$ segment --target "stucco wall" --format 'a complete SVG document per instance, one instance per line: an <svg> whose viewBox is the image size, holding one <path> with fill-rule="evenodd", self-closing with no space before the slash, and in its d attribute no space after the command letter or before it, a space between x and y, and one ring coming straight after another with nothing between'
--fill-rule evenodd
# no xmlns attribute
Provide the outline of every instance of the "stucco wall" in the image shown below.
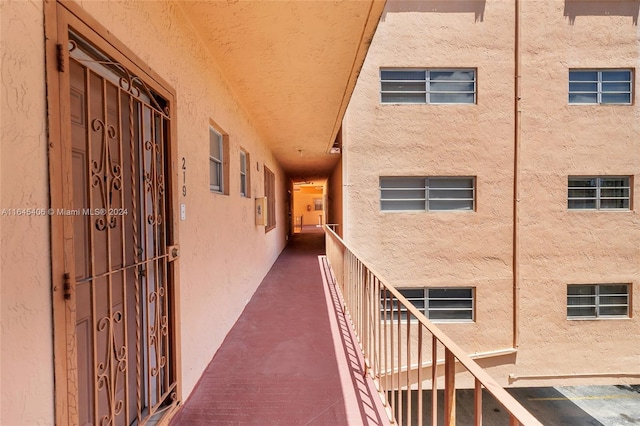
<svg viewBox="0 0 640 426"><path fill-rule="evenodd" d="M1 26L0 31L1 72L0 143L1 180L0 201L0 223L1 352L1 376L0 425L53 424L53 368L50 273L49 220L47 216L18 216L11 209L32 209L48 207L48 184L44 56L43 15L41 2L5 1L0 3Z"/></svg>
<svg viewBox="0 0 640 426"><path fill-rule="evenodd" d="M180 319L183 397L187 397L210 360L286 242L286 184L283 172L226 81L176 2L86 2L81 6L175 89L177 96L175 115L178 158L185 158L187 195L175 201L186 206L186 219L179 225L180 261ZM49 222L47 217L12 217L2 216L2 424L53 424L53 375L50 270ZM1 2L2 17L2 208L48 207L48 177L45 127L46 115L44 52L43 5L39 2ZM214 120L230 137L230 196L215 194L209 191L209 120ZM264 196L264 166L276 173L277 201L277 228L267 233L254 222L254 197ZM251 199L239 197L239 146L251 155ZM182 185L182 174L176 169L174 177Z"/></svg>
<svg viewBox="0 0 640 426"><path fill-rule="evenodd" d="M637 319L639 311L637 296L640 273L640 233L637 198L631 211L600 212L567 210L567 178L571 175L635 175L640 169L640 133L637 74L635 88L635 106L602 105L567 105L568 68L636 68L640 59L637 22L639 5L635 2L550 2L526 2L522 4L522 117L520 223L521 343L516 374L545 374L638 373L640 323ZM632 283L632 318L619 320L567 321L566 316L566 284L594 284L598 283ZM638 176L632 182L632 196L640 195ZM631 378L602 378L607 382L635 379ZM531 385L535 381L522 379L518 385ZM544 25L526 24L539 19ZM600 380L592 377L583 380L594 383ZM564 356L547 356L561 352ZM560 379L569 384L570 378Z"/></svg>
<svg viewBox="0 0 640 426"><path fill-rule="evenodd" d="M407 2L390 0L369 51L344 122L345 240L396 287L476 286L476 321L472 324L443 324L441 328L470 353L503 349L512 346L514 230L514 117L515 11L512 2L493 0L473 2ZM630 319L567 321L567 284L632 283L632 300L637 300L640 265L640 235L636 201L630 212L583 212L567 210L567 178L571 175L634 175L640 168L638 106L568 106L568 68L637 68L639 56L637 2L593 2L555 1L521 1L521 125L519 146L517 239L517 282L520 288L519 344L516 356L481 361L502 384L520 386L589 383L636 382L638 349L638 304L632 301ZM477 67L477 105L390 105L380 104L380 67ZM476 176L476 212L380 212L379 176L441 176ZM637 177L633 181L635 197L640 189Z"/></svg>
<svg viewBox="0 0 640 426"><path fill-rule="evenodd" d="M387 281L398 287L451 286L475 286L478 300L475 323L443 324L442 328L471 353L511 347L511 292L513 161L513 45L512 40L513 22L504 18L513 14L513 5L503 1L488 2L482 16L466 8L469 2L453 2L440 13L416 2L389 2L370 47L343 125L343 163L345 202L345 238ZM380 67L464 67L477 68L478 105L397 105L380 103ZM477 205L475 212L383 212L380 208L379 176L476 176Z"/></svg>

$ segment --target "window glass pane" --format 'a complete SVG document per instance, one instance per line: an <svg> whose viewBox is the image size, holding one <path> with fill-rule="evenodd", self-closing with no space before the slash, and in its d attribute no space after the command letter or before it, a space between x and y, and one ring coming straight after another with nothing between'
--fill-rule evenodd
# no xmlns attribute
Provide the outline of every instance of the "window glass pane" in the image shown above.
<svg viewBox="0 0 640 426"><path fill-rule="evenodd" d="M628 307L626 306L601 306L599 310L600 316L628 316Z"/></svg>
<svg viewBox="0 0 640 426"><path fill-rule="evenodd" d="M223 159L222 158L222 154L221 150L222 146L222 137L218 134L212 129L210 127L210 156L211 156L219 160Z"/></svg>
<svg viewBox="0 0 640 426"><path fill-rule="evenodd" d="M631 72L628 70L609 70L607 71L602 71L601 75L603 82L610 82L631 81Z"/></svg>
<svg viewBox="0 0 640 426"><path fill-rule="evenodd" d="M586 93L569 93L569 103L576 104L597 104L597 93L590 94Z"/></svg>
<svg viewBox="0 0 640 426"><path fill-rule="evenodd" d="M588 92L597 93L597 84L596 82L590 83L573 83L573 82L569 84L569 91L572 92Z"/></svg>
<svg viewBox="0 0 640 426"><path fill-rule="evenodd" d="M596 297L594 296L568 296L567 300L567 304L569 305L576 306L595 306L596 304Z"/></svg>
<svg viewBox="0 0 640 426"><path fill-rule="evenodd" d="M595 295L596 293L596 286L594 285L570 285L567 289L567 294L570 295Z"/></svg>
<svg viewBox="0 0 640 426"><path fill-rule="evenodd" d="M628 302L628 298L626 295L616 296L602 296L602 294L599 298L599 303L601 306L604 305L626 305Z"/></svg>
<svg viewBox="0 0 640 426"><path fill-rule="evenodd" d="M210 184L213 190L214 189L219 190L220 188L220 182L219 163L216 162L212 160L210 160Z"/></svg>
<svg viewBox="0 0 640 426"><path fill-rule="evenodd" d="M600 193L601 197L607 198L616 197L624 197L628 198L629 196L629 188L602 188Z"/></svg>
<svg viewBox="0 0 640 426"><path fill-rule="evenodd" d="M604 294L610 295L611 294L628 294L629 288L629 286L625 284L612 284L610 285L600 285L599 292L601 295Z"/></svg>
<svg viewBox="0 0 640 426"><path fill-rule="evenodd" d="M628 93L613 94L607 93L603 93L601 96L601 102L608 104L631 104L631 95Z"/></svg>
<svg viewBox="0 0 640 426"><path fill-rule="evenodd" d="M447 93L430 93L430 103L434 103L445 104L449 103L472 104L475 102L474 97L474 93L455 93L451 94Z"/></svg>
<svg viewBox="0 0 640 426"><path fill-rule="evenodd" d="M567 316L570 317L596 317L596 308L594 307L568 307L567 310Z"/></svg>
<svg viewBox="0 0 640 426"><path fill-rule="evenodd" d="M616 83L602 83L602 88L603 92L623 92L630 93L631 91L631 87L630 83L626 82L620 82Z"/></svg>
<svg viewBox="0 0 640 426"><path fill-rule="evenodd" d="M402 211L402 210L409 211L425 211L425 202L420 200L407 200L393 201L383 200L381 203L381 209L384 210L391 211L395 210Z"/></svg>
<svg viewBox="0 0 640 426"><path fill-rule="evenodd" d="M430 71L429 78L431 82L438 81L475 81L475 70L439 70L437 71Z"/></svg>
<svg viewBox="0 0 640 426"><path fill-rule="evenodd" d="M569 198L591 198L595 199L597 196L597 191L594 187L594 189L577 189L569 188L568 190L568 194Z"/></svg>
<svg viewBox="0 0 640 426"><path fill-rule="evenodd" d="M429 200L428 205L429 210L437 211L450 210L467 210L465 211L473 210L473 200Z"/></svg>
<svg viewBox="0 0 640 426"><path fill-rule="evenodd" d="M573 70L569 72L569 81L598 81L598 71L581 71Z"/></svg>
<svg viewBox="0 0 640 426"><path fill-rule="evenodd" d="M426 94L422 93L404 93L406 94L398 93L382 93L381 100L384 103L426 103Z"/></svg>
<svg viewBox="0 0 640 426"><path fill-rule="evenodd" d="M429 304L429 309L441 309L445 308L458 309L471 309L473 305L472 300L450 299L430 299Z"/></svg>
<svg viewBox="0 0 640 426"><path fill-rule="evenodd" d="M246 156L242 151L240 154L240 167L241 173L246 173Z"/></svg>
<svg viewBox="0 0 640 426"><path fill-rule="evenodd" d="M568 202L568 208L571 209L596 209L596 201L594 198L593 200L569 199Z"/></svg>
<svg viewBox="0 0 640 426"><path fill-rule="evenodd" d="M381 82L381 88L383 92L426 92L425 82L410 82Z"/></svg>
<svg viewBox="0 0 640 426"><path fill-rule="evenodd" d="M428 293L429 299L435 299L468 298L466 299L472 298L472 288L429 288Z"/></svg>
<svg viewBox="0 0 640 426"><path fill-rule="evenodd" d="M425 80L426 72L425 70L381 70L381 80Z"/></svg>
<svg viewBox="0 0 640 426"><path fill-rule="evenodd" d="M425 197L425 189L409 189L405 190L401 189L381 189L381 196L383 200L394 199L419 199L424 201Z"/></svg>
<svg viewBox="0 0 640 426"><path fill-rule="evenodd" d="M601 187L613 188L628 187L629 185L629 179L627 178L600 178L600 183Z"/></svg>
<svg viewBox="0 0 640 426"><path fill-rule="evenodd" d="M429 189L429 200L438 199L466 199L473 200L473 189Z"/></svg>
<svg viewBox="0 0 640 426"><path fill-rule="evenodd" d="M380 184L381 188L424 188L426 181L424 177L380 177Z"/></svg>
<svg viewBox="0 0 640 426"><path fill-rule="evenodd" d="M629 200L627 199L602 199L600 202L600 208L603 209L629 209Z"/></svg>
<svg viewBox="0 0 640 426"><path fill-rule="evenodd" d="M431 82L428 90L432 93L437 92L469 92L473 93L474 89L475 83L471 82L470 83L462 82Z"/></svg>
<svg viewBox="0 0 640 426"><path fill-rule="evenodd" d="M429 310L428 318L432 320L473 320L473 312L470 310L459 311L449 310Z"/></svg>
<svg viewBox="0 0 640 426"><path fill-rule="evenodd" d="M568 183L569 187L591 187L595 188L597 185L597 180L594 178L569 178Z"/></svg>
<svg viewBox="0 0 640 426"><path fill-rule="evenodd" d="M429 178L428 185L429 183L429 188L433 188L437 189L442 188L473 188L473 179L469 178L445 178L438 177L434 178Z"/></svg>

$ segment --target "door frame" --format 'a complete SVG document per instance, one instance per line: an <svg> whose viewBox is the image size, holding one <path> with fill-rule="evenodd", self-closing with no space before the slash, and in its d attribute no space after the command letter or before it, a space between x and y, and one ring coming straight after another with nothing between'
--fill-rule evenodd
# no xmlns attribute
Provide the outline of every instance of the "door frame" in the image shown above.
<svg viewBox="0 0 640 426"><path fill-rule="evenodd" d="M72 184L70 110L68 102L69 85L68 28L72 27L77 33L143 79L148 86L168 100L168 107L172 117L169 123L169 140L167 144L167 212L169 216L167 246L178 246L178 172L176 109L176 93L174 89L79 5L73 1L55 0L44 0L45 60L46 64L49 185L50 197L50 210L51 280L52 305L55 420L56 425L78 425L77 376L77 349L75 325L76 308L75 291L75 272L73 238L73 216L55 214L62 209L72 211ZM169 264L168 277L171 281L170 296L172 301L170 315L170 328L177 397L170 408L164 412L163 423L168 422L181 403L182 397L180 328L177 321L180 317L179 279L180 273L179 257Z"/></svg>

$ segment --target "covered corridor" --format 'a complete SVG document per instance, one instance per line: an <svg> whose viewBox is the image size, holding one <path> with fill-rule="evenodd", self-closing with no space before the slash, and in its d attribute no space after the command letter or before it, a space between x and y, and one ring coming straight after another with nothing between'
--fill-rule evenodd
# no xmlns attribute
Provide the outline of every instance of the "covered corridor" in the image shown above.
<svg viewBox="0 0 640 426"><path fill-rule="evenodd" d="M363 378L363 360L355 337L342 311L342 306L334 287L327 278L328 268L324 254L324 234L320 227L295 234L263 281L210 363L193 392L172 422L173 425L245 424L332 425L351 424L374 425L389 424L370 377Z"/></svg>

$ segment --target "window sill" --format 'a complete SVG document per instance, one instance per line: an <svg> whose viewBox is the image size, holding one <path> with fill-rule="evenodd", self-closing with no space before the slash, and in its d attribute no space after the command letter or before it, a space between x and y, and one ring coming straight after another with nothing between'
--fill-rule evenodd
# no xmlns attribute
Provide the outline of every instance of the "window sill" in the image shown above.
<svg viewBox="0 0 640 426"><path fill-rule="evenodd" d="M619 317L574 317L576 318L571 317L567 317L567 321L611 321L630 320L634 318L627 316L621 316Z"/></svg>

